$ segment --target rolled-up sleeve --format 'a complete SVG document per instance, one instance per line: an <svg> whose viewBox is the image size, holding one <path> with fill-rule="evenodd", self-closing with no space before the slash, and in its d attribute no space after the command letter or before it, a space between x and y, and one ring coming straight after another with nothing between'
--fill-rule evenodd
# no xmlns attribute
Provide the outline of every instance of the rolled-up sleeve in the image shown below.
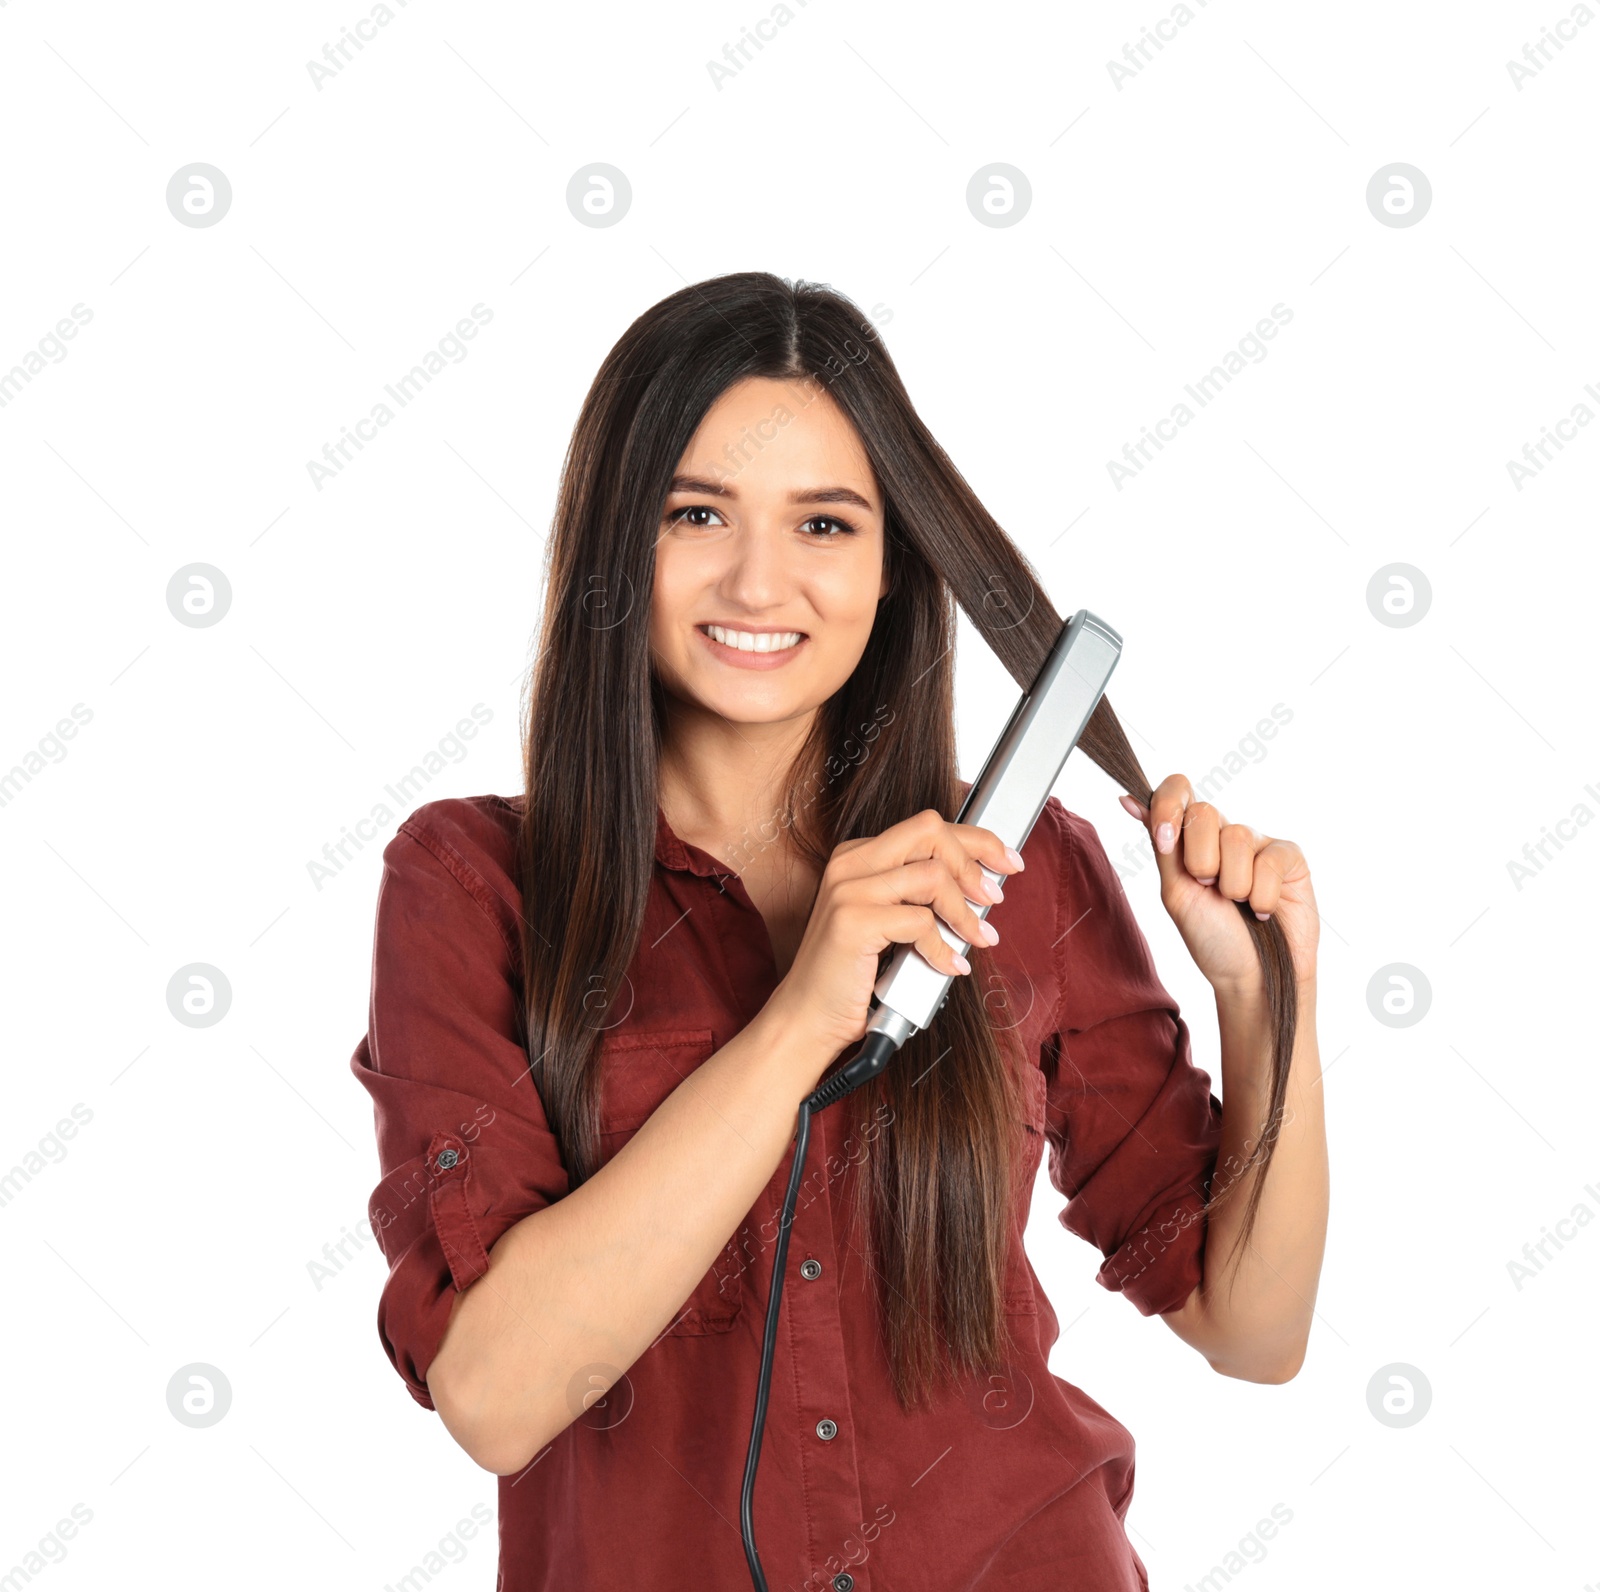
<svg viewBox="0 0 1600 1592"><path fill-rule="evenodd" d="M1058 1218L1066 1228L1096 1246L1105 1258L1096 1281L1127 1296L1145 1316L1180 1308L1201 1279L1206 1232L1205 1204L1218 1153L1222 1113L1208 1074L1192 1062L1188 1027L1157 975L1147 942L1094 827L1051 797L1046 808L1061 837L1056 953L1060 992L1056 1026L1046 1059L1050 1182L1068 1201Z"/></svg>
<svg viewBox="0 0 1600 1592"><path fill-rule="evenodd" d="M349 1064L373 1099L380 1177L367 1210L373 1232L390 1267L376 1317L381 1342L415 1400L433 1410L425 1378L449 1320L454 1297L486 1272L491 1245L520 1218L546 1207L567 1192L568 1177L531 1076L520 1038L512 919L445 824L437 832L422 821L426 807L402 824L385 849L376 915L368 1028Z"/></svg>

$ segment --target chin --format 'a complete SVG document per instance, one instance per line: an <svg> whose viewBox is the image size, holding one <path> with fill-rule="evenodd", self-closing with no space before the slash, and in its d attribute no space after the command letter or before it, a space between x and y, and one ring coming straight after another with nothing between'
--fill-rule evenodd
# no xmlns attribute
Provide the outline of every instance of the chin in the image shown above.
<svg viewBox="0 0 1600 1592"><path fill-rule="evenodd" d="M687 690L680 692L706 712L714 713L734 723L762 724L786 721L803 715L826 698L791 678L780 683L775 679L752 675L747 682L729 683L725 678L712 682L689 677Z"/></svg>
<svg viewBox="0 0 1600 1592"><path fill-rule="evenodd" d="M704 710L716 714L732 723L756 725L784 722L801 716L809 710L807 701L786 692L781 695L767 696L755 693L737 695L725 694L700 696L695 699Z"/></svg>

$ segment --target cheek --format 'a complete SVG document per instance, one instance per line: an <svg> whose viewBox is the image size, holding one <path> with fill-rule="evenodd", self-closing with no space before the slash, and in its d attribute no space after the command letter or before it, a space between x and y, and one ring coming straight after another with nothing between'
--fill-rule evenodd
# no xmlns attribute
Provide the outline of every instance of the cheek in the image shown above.
<svg viewBox="0 0 1600 1592"><path fill-rule="evenodd" d="M682 642L677 633L679 627L677 622L683 611L685 598L678 590L674 577L677 573L671 560L663 557L665 544L658 550L653 592L650 596L650 608L648 628L651 646L656 650L670 649L675 646L681 648Z"/></svg>
<svg viewBox="0 0 1600 1592"><path fill-rule="evenodd" d="M685 551L664 540L657 550L656 565L647 626L648 643L652 663L664 682L675 689L681 686L705 660L696 658L697 642L689 623L697 612L706 590L704 565L692 557L681 556Z"/></svg>
<svg viewBox="0 0 1600 1592"><path fill-rule="evenodd" d="M657 599L652 601L647 628L648 650L652 666L659 675L668 680L676 679L680 672L681 642L676 639L670 620L670 613Z"/></svg>
<svg viewBox="0 0 1600 1592"><path fill-rule="evenodd" d="M651 667L662 682L675 688L684 681L692 667L685 640L670 623L662 623L653 616L649 631L648 645Z"/></svg>
<svg viewBox="0 0 1600 1592"><path fill-rule="evenodd" d="M842 567L829 573L832 577L816 598L823 611L840 630L859 631L863 636L872 627L878 608L882 571L881 556L875 550L863 549L859 558L852 559L848 568Z"/></svg>

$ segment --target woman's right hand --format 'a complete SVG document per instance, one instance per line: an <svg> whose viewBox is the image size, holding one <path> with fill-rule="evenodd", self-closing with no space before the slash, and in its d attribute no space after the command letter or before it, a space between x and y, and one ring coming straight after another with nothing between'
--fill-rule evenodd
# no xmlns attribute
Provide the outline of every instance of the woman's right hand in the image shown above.
<svg viewBox="0 0 1600 1592"><path fill-rule="evenodd" d="M992 904L1001 897L985 877L979 864L1006 876L1022 867L1021 859L989 829L946 820L931 807L872 837L846 841L835 847L825 867L796 957L764 1010L815 1041L824 1071L838 1053L864 1037L881 953L887 946L910 943L937 969L957 976L971 970L937 931L941 919L968 945L996 943L1000 935L973 909L972 901Z"/></svg>

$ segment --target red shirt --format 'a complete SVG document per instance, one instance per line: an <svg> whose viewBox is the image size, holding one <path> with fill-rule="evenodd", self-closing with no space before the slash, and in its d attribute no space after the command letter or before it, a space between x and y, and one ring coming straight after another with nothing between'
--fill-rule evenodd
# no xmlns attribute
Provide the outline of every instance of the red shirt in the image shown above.
<svg viewBox="0 0 1600 1592"><path fill-rule="evenodd" d="M816 1115L793 1229L755 1502L758 1543L772 1592L924 1592L973 1587L1133 1592L1149 1583L1122 1524L1132 1494L1134 1439L1105 1409L1047 1368L1059 1322L1024 1253L1022 1234L1041 1155L1066 1204L1058 1219L1105 1256L1097 1278L1147 1315L1181 1306L1201 1277L1204 1190L1216 1159L1222 1112L1094 827L1050 798L992 915L1004 938L993 950L1029 1059L1026 1178L1018 1191L1007 1311L1019 1348L1004 1377L972 1380L925 1413L901 1411L883 1357L873 1288L845 1224L860 1145L849 1143L848 1104ZM387 844L377 908L369 1027L350 1064L373 1099L381 1175L368 1211L390 1271L377 1308L380 1340L414 1399L433 1409L424 1378L450 1315L452 1296L487 1270L487 1251L511 1225L567 1193L568 1178L515 1033L518 897L511 864L521 800L488 795L423 804ZM500 1592L649 1588L657 1592L746 1592L750 1584L737 1523L778 1215L793 1150L671 1326L592 1409L561 1432L521 1474L499 1478ZM672 832L660 810L645 930L629 972L632 1003L602 1048L602 1156L612 1156L678 1083L753 1019L778 983L769 932L737 875Z"/></svg>

